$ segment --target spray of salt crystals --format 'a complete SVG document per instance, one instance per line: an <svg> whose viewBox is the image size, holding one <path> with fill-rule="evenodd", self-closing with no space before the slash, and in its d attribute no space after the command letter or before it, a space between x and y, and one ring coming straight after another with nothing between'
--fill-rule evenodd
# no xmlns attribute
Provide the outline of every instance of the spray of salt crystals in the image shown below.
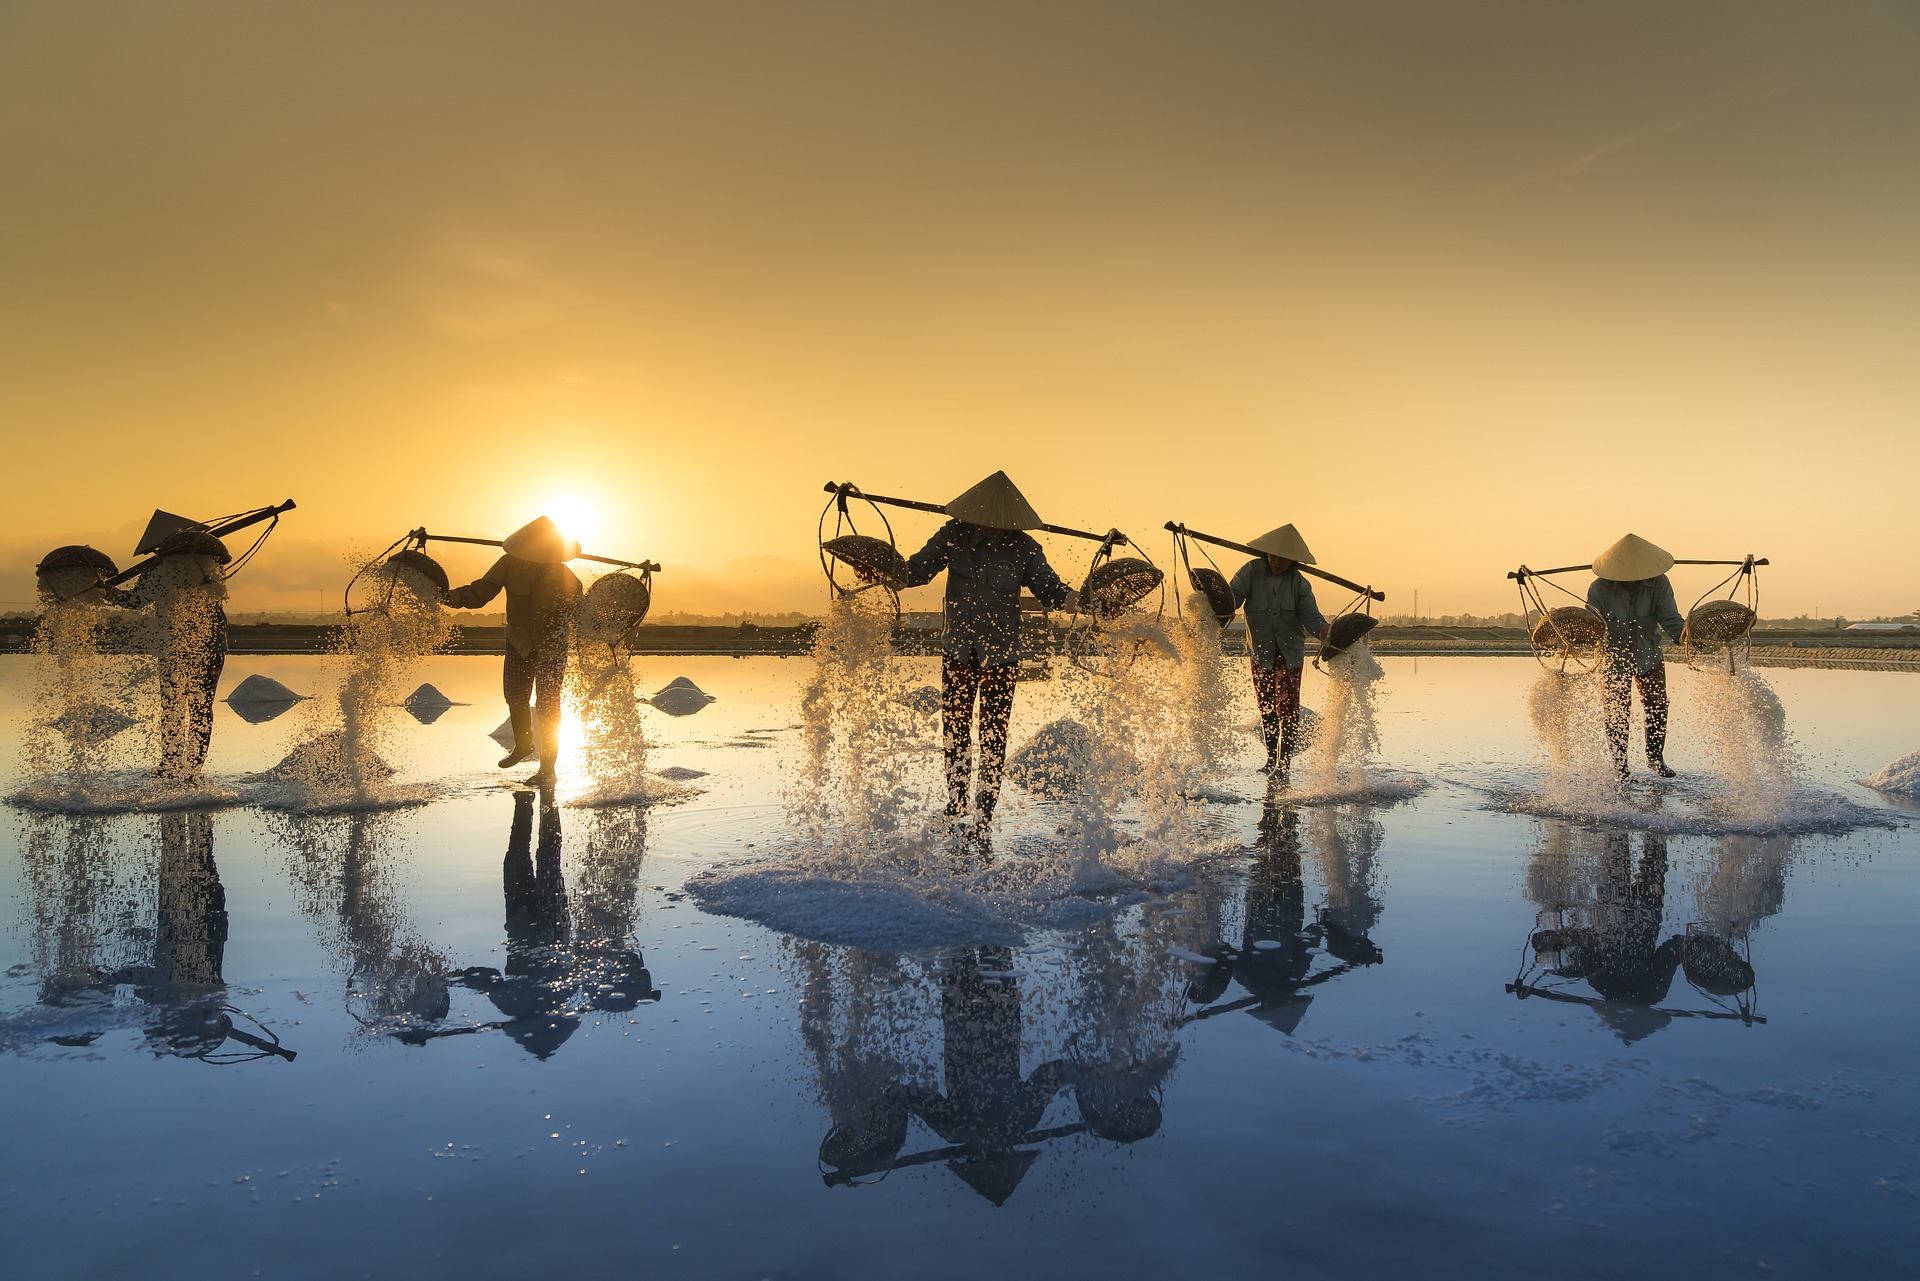
<svg viewBox="0 0 1920 1281"><path fill-rule="evenodd" d="M1200 711L1183 700L1186 667L1177 642L1148 615L1133 613L1103 624L1099 643L1104 655L1094 671L1069 664L1062 679L1073 716L1086 730L1073 766L1080 786L1069 792L1076 882L1100 863L1139 879L1168 858L1189 855L1197 845L1188 799L1207 771L1196 750L1194 719ZM1138 816L1135 831L1125 834L1119 822L1124 811Z"/></svg>
<svg viewBox="0 0 1920 1281"><path fill-rule="evenodd" d="M136 725L150 728L154 713L151 692L153 665L151 655L112 655L104 653L106 634L116 612L110 606L83 599L45 600L31 642L34 675L32 711L28 719L22 766L35 792L54 787L56 779L64 775L67 788L82 791L110 769L151 762L151 733L127 734Z"/></svg>
<svg viewBox="0 0 1920 1281"><path fill-rule="evenodd" d="M604 587L582 599L575 621L573 659L567 681L567 703L580 723L582 734L582 764L590 782L587 790L569 803L580 805L612 805L652 799L657 789L651 786L647 775L649 746L636 690L626 615L618 607L629 604L620 581L613 581L610 588ZM600 580L600 584L619 579L619 575Z"/></svg>
<svg viewBox="0 0 1920 1281"><path fill-rule="evenodd" d="M1739 660L1732 671L1717 663L1692 675L1688 683L1688 722L1694 727L1704 762L1716 777L1715 806L1733 817L1763 825L1774 819L1785 819L1796 808L1802 793L1784 707L1770 685Z"/></svg>
<svg viewBox="0 0 1920 1281"><path fill-rule="evenodd" d="M1201 782L1219 776L1232 761L1238 746L1236 723L1247 698L1234 685L1221 648L1221 629L1204 594L1195 592L1188 598L1186 611L1167 628L1180 663L1171 681L1169 693L1185 715L1189 759Z"/></svg>
<svg viewBox="0 0 1920 1281"><path fill-rule="evenodd" d="M790 821L813 857L860 870L894 866L909 872L931 853L931 849L902 838L909 819L935 792L926 753L918 751L920 718L904 666L894 660L892 644L893 611L875 592L835 599L815 636L812 673L800 692L802 762L786 797Z"/></svg>
<svg viewBox="0 0 1920 1281"><path fill-rule="evenodd" d="M1380 748L1377 720L1379 683L1386 673L1364 640L1360 641L1321 665L1327 677L1325 701L1318 732L1304 760L1303 782L1309 791L1364 791L1367 785L1367 766Z"/></svg>
<svg viewBox="0 0 1920 1281"><path fill-rule="evenodd" d="M1613 789L1613 768L1605 737L1598 672L1542 668L1527 692L1527 706L1533 733L1547 754L1546 771L1542 786L1543 799L1562 805L1573 805L1588 801L1597 789Z"/></svg>
<svg viewBox="0 0 1920 1281"><path fill-rule="evenodd" d="M334 640L329 659L337 695L333 701L317 699L308 704L305 740L269 774L277 781L294 789L294 807L326 808L389 803L407 799L410 794L387 785L394 771L384 757L401 700L414 682L418 661L443 649L454 634L435 585L409 566L388 563L367 571L359 580L355 610Z"/></svg>

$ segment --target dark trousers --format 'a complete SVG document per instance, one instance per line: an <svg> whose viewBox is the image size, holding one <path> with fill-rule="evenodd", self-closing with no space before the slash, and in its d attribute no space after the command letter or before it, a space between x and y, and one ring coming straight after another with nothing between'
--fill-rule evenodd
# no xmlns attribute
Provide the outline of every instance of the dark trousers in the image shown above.
<svg viewBox="0 0 1920 1281"><path fill-rule="evenodd" d="M949 799L947 813L957 815L967 812L969 779L972 773L972 735L976 698L978 703L980 752L979 793L983 816L989 816L997 801L1002 776L1017 673L1016 665L990 666L942 658L942 725Z"/></svg>
<svg viewBox="0 0 1920 1281"><path fill-rule="evenodd" d="M160 667L160 709L159 742L161 758L160 772L170 777L187 778L198 772L206 760L212 730L215 695L227 652L223 635L208 643L165 654Z"/></svg>
<svg viewBox="0 0 1920 1281"><path fill-rule="evenodd" d="M1283 662L1265 670L1255 661L1252 666L1253 683L1267 749L1270 757L1278 754L1290 756L1295 749L1300 713L1300 699L1304 668L1287 668Z"/></svg>
<svg viewBox="0 0 1920 1281"><path fill-rule="evenodd" d="M1657 663L1647 672L1634 673L1624 664L1607 663L1602 666L1604 712L1606 734L1617 767L1625 771L1629 738L1632 686L1638 684L1644 709L1646 749L1649 762L1663 762L1669 705L1663 664Z"/></svg>
<svg viewBox="0 0 1920 1281"><path fill-rule="evenodd" d="M537 696L537 709L541 723L557 729L563 706L563 689L569 654L564 645L554 645L538 651L532 659L522 655L509 643L506 648L503 672L503 694L510 711L527 712Z"/></svg>

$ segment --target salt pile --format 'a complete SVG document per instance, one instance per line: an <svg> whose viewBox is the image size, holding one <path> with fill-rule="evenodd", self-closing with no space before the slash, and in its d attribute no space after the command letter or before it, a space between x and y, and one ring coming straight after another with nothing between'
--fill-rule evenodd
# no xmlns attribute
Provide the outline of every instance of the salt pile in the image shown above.
<svg viewBox="0 0 1920 1281"><path fill-rule="evenodd" d="M294 707L307 697L296 693L279 681L257 673L247 677L232 690L224 701L235 714L248 723L259 724L270 722Z"/></svg>
<svg viewBox="0 0 1920 1281"><path fill-rule="evenodd" d="M715 697L703 691L690 678L678 677L657 691L649 701L651 706L669 715L678 717L691 715L705 708Z"/></svg>
<svg viewBox="0 0 1920 1281"><path fill-rule="evenodd" d="M423 683L403 701L402 706L421 724L432 724L456 703L430 683Z"/></svg>
<svg viewBox="0 0 1920 1281"><path fill-rule="evenodd" d="M1920 750L1893 761L1879 772L1862 781L1867 786L1880 792L1909 797L1920 797Z"/></svg>
<svg viewBox="0 0 1920 1281"><path fill-rule="evenodd" d="M1075 720L1061 718L1041 728L1009 759L1006 778L1036 798L1053 800L1070 797L1081 790L1090 771L1094 768L1097 745L1086 726Z"/></svg>

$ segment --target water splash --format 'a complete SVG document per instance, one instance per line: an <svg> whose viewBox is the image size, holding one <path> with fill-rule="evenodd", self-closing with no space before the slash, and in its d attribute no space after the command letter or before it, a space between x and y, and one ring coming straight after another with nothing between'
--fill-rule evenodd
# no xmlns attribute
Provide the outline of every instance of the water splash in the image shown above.
<svg viewBox="0 0 1920 1281"><path fill-rule="evenodd" d="M111 625L132 621L107 605L81 599L58 601L47 599L30 640L34 667L32 709L27 720L22 764L26 782L20 800L38 801L46 808L58 808L62 800L76 803L120 790L107 785L109 775L151 760L152 714L150 690L153 668L151 655L108 652L110 648L127 648L124 641L146 637L113 636L129 629Z"/></svg>
<svg viewBox="0 0 1920 1281"><path fill-rule="evenodd" d="M1582 804L1593 796L1617 790L1614 771L1604 732L1601 680L1599 672L1541 668L1528 690L1527 707L1533 733L1547 757L1539 791L1546 804L1565 806Z"/></svg>
<svg viewBox="0 0 1920 1281"><path fill-rule="evenodd" d="M455 634L435 585L413 567L391 562L368 569L357 578L351 614L331 643L327 667L335 689L334 698L316 698L304 705L303 739L280 763L252 779L247 798L268 807L313 812L373 809L423 803L434 794L429 787L393 783L395 771L388 761L403 702L415 682L420 661L444 649Z"/></svg>

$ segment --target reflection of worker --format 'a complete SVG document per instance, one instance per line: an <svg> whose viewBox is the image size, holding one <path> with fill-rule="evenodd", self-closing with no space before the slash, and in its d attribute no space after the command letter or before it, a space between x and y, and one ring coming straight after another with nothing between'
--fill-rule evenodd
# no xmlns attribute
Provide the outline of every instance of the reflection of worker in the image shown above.
<svg viewBox="0 0 1920 1281"><path fill-rule="evenodd" d="M1607 833L1591 925L1540 929L1530 939L1538 957L1558 975L1584 979L1611 1007L1601 1007L1601 1014L1623 1039L1631 1043L1664 1025L1668 1017L1650 1009L1666 998L1682 959L1683 939L1677 936L1660 941L1668 858L1665 836L1647 832L1637 871L1626 832Z"/></svg>
<svg viewBox="0 0 1920 1281"><path fill-rule="evenodd" d="M1077 608L1077 594L1060 582L1036 540L1024 531L1042 526L1042 521L1004 472L996 472L945 506L951 517L908 562L907 586L922 586L946 569L942 720L950 816L965 815L972 772L972 731L977 699L979 711L980 771L976 797L979 831L989 827L999 792L1019 657L1020 591L1025 587L1050 608Z"/></svg>
<svg viewBox="0 0 1920 1281"><path fill-rule="evenodd" d="M1070 1081L1069 1065L1059 1059L1041 1064L1024 1076L1021 1071L1021 1018L1019 990L1011 973L1014 954L1007 948L987 947L956 952L942 988L942 1020L944 1036L944 1095L911 1088L906 1091L907 1106L947 1143L967 1147L968 1153L949 1162L949 1169L997 1205L1006 1202L1038 1153L1017 1147L1038 1125L1054 1098Z"/></svg>
<svg viewBox="0 0 1920 1281"><path fill-rule="evenodd" d="M486 606L505 589L507 625L503 684L515 745L499 763L504 769L539 753L541 766L530 782L552 782L559 750L563 687L568 659L569 620L582 591L581 583L564 562L580 555L580 544L565 535L547 516L541 516L506 538L504 553L480 580L448 591L446 601L455 608L476 609ZM539 722L536 740L533 701L537 693Z"/></svg>
<svg viewBox="0 0 1920 1281"><path fill-rule="evenodd" d="M1630 533L1596 557L1592 567L1596 577L1588 591L1587 602L1606 624L1601 666L1606 731L1615 766L1623 782L1630 776L1627 760L1632 687L1639 685L1645 718L1645 747L1649 766L1663 778L1675 775L1663 760L1669 707L1660 632L1678 642L1684 626L1667 573L1675 559L1662 549Z"/></svg>
<svg viewBox="0 0 1920 1281"><path fill-rule="evenodd" d="M641 957L622 941L609 948L604 940L588 940L584 946L573 938L567 892L561 865L562 835L559 808L548 799L540 804L537 849L534 844L534 794L516 792L508 848L502 867L508 956L503 970L472 966L455 977L461 985L483 993L508 1020L499 1026L528 1052L545 1061L580 1028L580 1008L622 1013L659 996Z"/></svg>
<svg viewBox="0 0 1920 1281"><path fill-rule="evenodd" d="M227 652L226 586L223 567L232 560L219 538L198 530L180 530L162 539L133 592L111 594L109 598L124 606L151 605L157 633L160 760L155 772L158 777L188 782L199 775L209 748L216 690Z"/></svg>
<svg viewBox="0 0 1920 1281"><path fill-rule="evenodd" d="M1231 581L1233 603L1245 610L1254 686L1267 753L1264 771L1284 773L1297 746L1301 688L1307 635L1324 637L1328 628L1299 564L1314 564L1314 558L1296 529L1290 523L1252 540L1250 546L1264 555L1244 564Z"/></svg>

